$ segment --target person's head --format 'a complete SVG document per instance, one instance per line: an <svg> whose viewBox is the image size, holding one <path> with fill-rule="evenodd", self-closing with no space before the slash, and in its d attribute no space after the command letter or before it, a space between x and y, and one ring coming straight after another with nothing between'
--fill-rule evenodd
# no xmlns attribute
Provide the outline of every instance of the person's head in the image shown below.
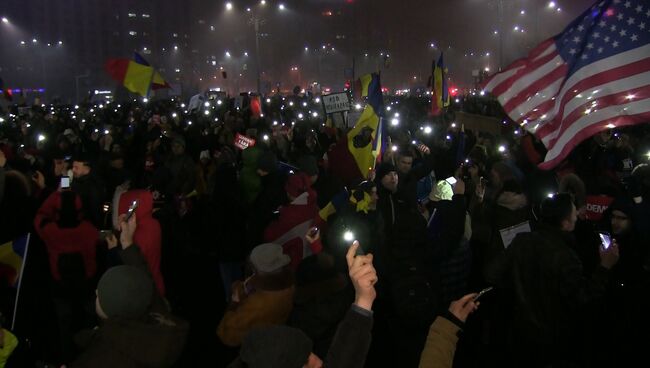
<svg viewBox="0 0 650 368"><path fill-rule="evenodd" d="M303 332L296 328L280 325L252 329L243 340L238 361L249 368L321 368L323 364L322 360L312 353L313 347L313 343L309 337Z"/></svg>
<svg viewBox="0 0 650 368"><path fill-rule="evenodd" d="M283 253L283 249L280 245L271 243L265 243L255 247L251 252L249 259L252 267L256 274L264 275L265 274L274 274L282 272L285 267L290 263L290 257Z"/></svg>
<svg viewBox="0 0 650 368"><path fill-rule="evenodd" d="M110 166L111 168L119 170L124 169L124 157L120 154L114 153L111 155L110 162Z"/></svg>
<svg viewBox="0 0 650 368"><path fill-rule="evenodd" d="M173 154L177 156L182 155L185 151L186 144L184 139L182 137L178 136L173 139L171 147L172 151Z"/></svg>
<svg viewBox="0 0 650 368"><path fill-rule="evenodd" d="M413 163L414 159L413 154L409 151L404 151L398 155L397 168L401 174L407 174L411 170Z"/></svg>
<svg viewBox="0 0 650 368"><path fill-rule="evenodd" d="M640 187L640 195L648 196L650 193L650 164L640 164L635 167L632 172L632 177L639 183Z"/></svg>
<svg viewBox="0 0 650 368"><path fill-rule="evenodd" d="M81 158L75 158L73 161L72 166L73 177L78 178L88 175L91 171L91 167L89 161Z"/></svg>
<svg viewBox="0 0 650 368"><path fill-rule="evenodd" d="M299 169L310 177L311 183L315 183L318 179L319 171L316 159L313 156L307 155L299 158L297 164Z"/></svg>
<svg viewBox="0 0 650 368"><path fill-rule="evenodd" d="M584 182L580 178L580 177L574 174L567 174L561 179L559 187L559 191L565 193L570 193L574 198L576 207L579 213L583 212L586 208L586 190Z"/></svg>
<svg viewBox="0 0 650 368"><path fill-rule="evenodd" d="M622 235L630 231L632 227L632 215L634 207L634 203L630 198L622 197L617 199L609 206L611 233L614 235Z"/></svg>
<svg viewBox="0 0 650 368"><path fill-rule="evenodd" d="M567 232L571 232L574 230L577 219L577 212L572 195L568 193L558 193L544 200L540 207L540 216L543 222L559 230Z"/></svg>
<svg viewBox="0 0 650 368"><path fill-rule="evenodd" d="M499 161L492 165L490 173L490 183L496 188L501 188L503 183L511 179L516 178L512 168L503 161Z"/></svg>
<svg viewBox="0 0 650 368"><path fill-rule="evenodd" d="M146 315L153 300L154 296L154 286L152 278L144 271L135 267L127 265L121 265L108 269L102 276L98 283L96 293L96 313L103 319L108 319L117 318L134 320L139 319Z"/></svg>
<svg viewBox="0 0 650 368"><path fill-rule="evenodd" d="M65 174L67 170L67 165L64 159L62 158L54 158L53 161L53 171L55 176L57 177L61 176Z"/></svg>
<svg viewBox="0 0 650 368"><path fill-rule="evenodd" d="M377 168L375 180L380 183L382 187L393 193L397 192L398 182L398 175L396 169L392 164L386 163L382 163Z"/></svg>

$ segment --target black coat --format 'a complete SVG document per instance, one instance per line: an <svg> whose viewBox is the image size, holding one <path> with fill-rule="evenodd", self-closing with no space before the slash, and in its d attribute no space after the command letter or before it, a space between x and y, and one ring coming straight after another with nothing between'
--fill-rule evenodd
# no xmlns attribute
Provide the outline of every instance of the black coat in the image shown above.
<svg viewBox="0 0 650 368"><path fill-rule="evenodd" d="M582 266L577 256L568 244L572 241L572 234L542 226L535 232L518 234L509 247L495 263L491 265L487 274L488 281L496 285L506 304L510 309L510 318L512 351L519 357L518 363L530 366L571 358L575 354L574 343L582 338L579 333L583 315L590 304L604 296L609 275L609 271L601 266L597 267L589 279L584 277Z"/></svg>

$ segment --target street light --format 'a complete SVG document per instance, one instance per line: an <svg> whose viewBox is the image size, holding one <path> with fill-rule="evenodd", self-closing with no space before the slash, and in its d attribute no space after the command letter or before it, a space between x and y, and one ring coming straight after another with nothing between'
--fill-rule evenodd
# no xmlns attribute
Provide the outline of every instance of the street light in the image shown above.
<svg viewBox="0 0 650 368"><path fill-rule="evenodd" d="M227 2L225 6L227 10L232 10L233 8L233 4L231 2Z"/></svg>
<svg viewBox="0 0 650 368"><path fill-rule="evenodd" d="M8 24L9 22L8 18L4 17L1 18L2 22L3 23Z"/></svg>
<svg viewBox="0 0 650 368"><path fill-rule="evenodd" d="M285 5L281 3L278 5L279 10L285 10Z"/></svg>

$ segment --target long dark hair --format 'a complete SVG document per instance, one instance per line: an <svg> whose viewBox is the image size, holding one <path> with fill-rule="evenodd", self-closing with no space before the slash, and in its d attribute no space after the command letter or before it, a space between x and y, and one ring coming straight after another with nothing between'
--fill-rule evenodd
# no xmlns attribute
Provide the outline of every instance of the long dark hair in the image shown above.
<svg viewBox="0 0 650 368"><path fill-rule="evenodd" d="M61 192L61 206L59 212L59 216L58 223L59 227L64 228L73 228L78 226L80 222L80 213L76 207L76 196L75 192L66 190Z"/></svg>

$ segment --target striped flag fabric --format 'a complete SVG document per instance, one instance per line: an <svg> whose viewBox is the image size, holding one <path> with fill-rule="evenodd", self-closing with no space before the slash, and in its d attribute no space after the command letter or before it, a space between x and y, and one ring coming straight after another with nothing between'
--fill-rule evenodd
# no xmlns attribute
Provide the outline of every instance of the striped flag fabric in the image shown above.
<svg viewBox="0 0 650 368"><path fill-rule="evenodd" d="M154 90L169 88L171 87L158 71L154 70L154 74L151 83L151 89ZM134 56L133 61L139 64L146 66L151 66L149 62L137 52L134 52Z"/></svg>
<svg viewBox="0 0 650 368"><path fill-rule="evenodd" d="M341 180L345 185L354 186L368 177L369 172L374 169L376 160L386 146L387 138L385 128L382 124L384 106L379 74L374 73L361 77L362 85L368 85L363 88L367 98L367 103L361 115L355 125L327 154L329 163L330 173Z"/></svg>
<svg viewBox="0 0 650 368"><path fill-rule="evenodd" d="M538 166L543 169L551 169L563 161L576 145L603 130L642 123L650 121L650 2L646 0L603 0L594 4L576 19L561 33L543 42L531 51L527 57L511 64L507 68L488 79L484 87L496 97L510 117L540 139L548 150L544 161Z"/></svg>
<svg viewBox="0 0 650 368"><path fill-rule="evenodd" d="M154 77L154 69L150 66L143 65L128 59L109 59L105 64L105 69L111 76L115 80L121 83L130 91L138 94L142 96L148 96L153 77Z"/></svg>
<svg viewBox="0 0 650 368"><path fill-rule="evenodd" d="M436 116L442 113L444 108L449 106L450 100L447 83L447 69L444 64L443 53L441 53L437 62L433 62L432 69L431 88L432 86L432 96L431 115Z"/></svg>

